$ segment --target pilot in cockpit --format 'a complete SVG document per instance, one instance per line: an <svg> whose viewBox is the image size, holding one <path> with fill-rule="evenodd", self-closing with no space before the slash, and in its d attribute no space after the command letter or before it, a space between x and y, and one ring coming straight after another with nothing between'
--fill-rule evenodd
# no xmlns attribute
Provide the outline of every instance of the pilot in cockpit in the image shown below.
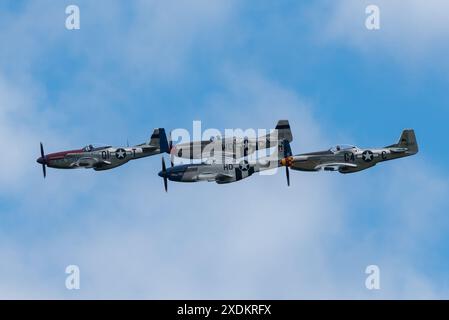
<svg viewBox="0 0 449 320"><path fill-rule="evenodd" d="M340 144L335 146L330 149L331 152L336 153L343 151L348 151L358 149L354 146L350 145Z"/></svg>
<svg viewBox="0 0 449 320"><path fill-rule="evenodd" d="M87 152L91 152L93 149L93 145L89 144L91 145L87 145L89 146L84 147L84 151Z"/></svg>

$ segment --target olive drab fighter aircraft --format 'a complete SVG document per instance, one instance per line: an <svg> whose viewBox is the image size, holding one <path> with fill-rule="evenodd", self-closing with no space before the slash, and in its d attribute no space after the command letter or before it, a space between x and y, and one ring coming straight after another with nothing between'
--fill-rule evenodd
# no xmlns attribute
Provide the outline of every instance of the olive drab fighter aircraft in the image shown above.
<svg viewBox="0 0 449 320"><path fill-rule="evenodd" d="M288 156L281 160L281 165L295 170L304 171L317 171L321 170L332 171L338 171L341 173L351 173L360 171L372 167L378 163L381 162L414 155L418 152L418 146L415 135L414 130L409 129L403 131L399 140L397 143L381 148L372 148L364 149L349 145L338 145L328 150L301 154L293 156Z"/></svg>
<svg viewBox="0 0 449 320"><path fill-rule="evenodd" d="M176 157L190 159L202 159L216 157L220 154L224 154L228 157L239 158L248 156L259 150L268 149L277 145L282 141L286 140L290 143L293 139L290 127L288 120L279 120L274 133L256 138L241 137L229 137L221 138L220 136L212 137L208 140L196 141L173 145L170 134L170 140L169 145L171 158Z"/></svg>
<svg viewBox="0 0 449 320"><path fill-rule="evenodd" d="M130 147L95 146L89 145L81 149L57 152L49 154L45 154L42 142L40 146L41 157L36 160L42 165L44 178L46 177L46 167L62 169L91 168L97 171L115 168L124 164L131 160L137 159L162 153L169 152L168 143L164 128L158 128L154 130L149 142Z"/></svg>
<svg viewBox="0 0 449 320"><path fill-rule="evenodd" d="M246 158L239 161L231 157L224 158L224 161L217 162L217 159L213 158L201 163L193 164L186 164L178 165L167 168L163 157L162 160L162 169L158 175L164 179L164 187L167 192L168 180L178 182L197 182L202 181L215 182L218 184L224 184L239 181L248 177L258 172L279 167L281 165L280 160L287 157L291 156L291 149L288 140L283 140L278 146L277 156L269 157L265 157L254 161L250 161ZM289 185L289 176L288 167L286 167L287 182Z"/></svg>

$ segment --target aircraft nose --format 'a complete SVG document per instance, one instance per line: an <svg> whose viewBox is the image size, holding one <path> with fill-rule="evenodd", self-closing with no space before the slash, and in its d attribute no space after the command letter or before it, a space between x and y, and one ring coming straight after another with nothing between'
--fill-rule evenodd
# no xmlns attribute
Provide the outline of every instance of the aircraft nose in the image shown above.
<svg viewBox="0 0 449 320"><path fill-rule="evenodd" d="M36 163L42 164L46 163L45 162L43 158L44 157L39 157L36 161L38 162Z"/></svg>
<svg viewBox="0 0 449 320"><path fill-rule="evenodd" d="M163 178L164 176L164 172L162 171L161 170L158 174L159 176Z"/></svg>

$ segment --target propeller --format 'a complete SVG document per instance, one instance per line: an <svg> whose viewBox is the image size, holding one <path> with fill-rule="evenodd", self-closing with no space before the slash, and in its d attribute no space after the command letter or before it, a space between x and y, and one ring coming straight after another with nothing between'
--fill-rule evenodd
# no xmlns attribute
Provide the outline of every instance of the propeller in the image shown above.
<svg viewBox="0 0 449 320"><path fill-rule="evenodd" d="M172 131L170 131L169 136L169 143L170 159L171 167L175 166L174 165L174 154L172 152L173 143L172 138Z"/></svg>
<svg viewBox="0 0 449 320"><path fill-rule="evenodd" d="M40 144L40 150L42 162L41 161L43 172L44 179L46 176L46 162L45 157L44 150L42 142Z"/></svg>
<svg viewBox="0 0 449 320"><path fill-rule="evenodd" d="M170 131L169 136L169 148L170 152L173 146L172 137L172 131Z"/></svg>
<svg viewBox="0 0 449 320"><path fill-rule="evenodd" d="M166 174L166 167L165 162L163 156L162 159L162 176L164 180L164 188L167 193L168 185L168 180Z"/></svg>
<svg viewBox="0 0 449 320"><path fill-rule="evenodd" d="M281 164L285 166L286 170L286 173L287 185L290 186L290 181L289 166L291 166L292 162L292 153L290 145L288 141L284 139L282 142L283 150L283 157L285 157L281 160Z"/></svg>

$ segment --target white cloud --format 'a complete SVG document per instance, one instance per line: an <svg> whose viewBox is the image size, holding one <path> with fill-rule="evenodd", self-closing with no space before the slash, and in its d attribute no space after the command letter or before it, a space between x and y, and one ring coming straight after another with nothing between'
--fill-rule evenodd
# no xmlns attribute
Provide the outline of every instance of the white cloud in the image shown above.
<svg viewBox="0 0 449 320"><path fill-rule="evenodd" d="M445 228L434 230L423 215L429 212L434 220L446 224L442 214L448 187L439 173L432 171L430 162L397 166L393 163L351 176L291 172L292 186L287 189L283 170L274 176L255 176L236 184L220 185L208 183L190 185L170 183L168 195L164 193L161 180L156 174L159 169L160 157L138 161L109 172L96 172L80 170L66 172L49 169L49 178L44 182L34 161L38 152L38 139L43 138L54 146L61 145L59 139L66 131L52 125L55 114L47 115L45 92L33 79L23 82L22 77L30 79L28 63L0 78L0 118L2 143L15 150L2 164L2 197L12 196L13 213L5 208L0 238L0 297L5 298L356 298L386 297L390 298L443 296L440 275L431 277L416 265L415 251L407 239L440 241ZM307 151L327 146L330 135L317 120L313 104L294 92L254 71L244 71L229 67L220 76L221 89L205 100L206 117L214 125L271 127L280 118L290 119L295 138L294 151ZM183 67L185 55L192 42L214 36L202 30L219 28L229 13L227 5L199 2L198 7L181 6L176 9L157 2L141 2L142 6L153 6L158 13L148 23L140 12L136 24L131 23L118 40L125 42L132 33L129 46L123 45L112 62L130 54L134 60L124 66L133 72L140 64L151 70L174 72ZM361 203L353 195L378 197L385 202L380 204L385 216L392 216L385 232L370 229L359 238L356 232L359 212L350 212ZM366 292L364 268L374 260L384 271L383 289L378 293ZM112 38L86 49L96 72L105 71L101 56L119 46ZM65 266L76 263L81 269L81 291L68 291L64 289ZM119 5L115 2L98 19L100 27L110 18L114 35L114 20L119 18ZM380 177L389 180L391 187L381 192L381 184L367 183L367 178L374 180ZM29 50L30 63L39 60L31 45L22 47ZM140 47L148 31L155 36ZM173 15L180 24L175 29L169 18ZM159 26L167 38L160 39L156 30ZM53 46L51 39L41 44L45 48ZM389 249L386 244L390 238L394 241ZM214 123L213 118L221 118L220 123ZM425 202L433 203L430 211Z"/></svg>
<svg viewBox="0 0 449 320"><path fill-rule="evenodd" d="M36 131L35 119L36 111L28 107L33 104L32 100L35 95L30 87L29 95L23 94L21 88L9 82L0 75L0 143L5 153L0 159L0 190L4 191L13 188L17 183L21 184L26 176L26 172L27 164L34 150L37 156L39 145L33 145L34 140L32 138Z"/></svg>
<svg viewBox="0 0 449 320"><path fill-rule="evenodd" d="M346 176L336 174L291 172L292 186L287 189L283 170L275 176L255 176L236 184L224 185L206 183L189 185L170 183L168 195L164 193L161 179L155 175L159 169L159 157L129 164L114 171L99 173L85 171L65 172L53 170L44 187L32 192L40 183L34 180L24 187L23 203L19 213L26 217L17 234L28 232L33 236L41 233L39 242L25 243L9 232L1 237L2 272L0 276L0 295L5 298L55 297L72 298L404 298L442 297L438 278L431 278L414 266L416 253L405 246L403 240L413 236L418 242L436 231L420 221L428 208L420 205L419 194L435 204L433 220L440 219L447 186L435 172L424 169L429 165L401 160L404 165L385 164L373 171ZM256 116L255 121L271 124L274 112L264 113L266 107L276 102L285 106L295 132L301 132L298 147L305 143L317 145L322 143L322 130L311 114L310 109L295 93L258 75L231 71L222 78L226 88L213 98L216 107L233 102L236 110L246 107L245 111ZM358 213L352 213L355 193L348 193L350 185L365 185L366 179L380 176L389 179L392 186L379 194L386 202L378 205L391 217L387 231L356 238L350 223ZM379 293L365 290L365 266L377 262L382 270L382 289ZM64 289L65 265L76 264L81 268L81 291L68 291ZM362 194L379 193L379 184L367 184ZM61 199L49 206L48 202L55 199L55 193ZM244 85L237 85L233 79L241 79ZM421 169L418 175L409 175L417 168ZM415 209L410 217L410 204ZM391 239L393 244L385 245Z"/></svg>

